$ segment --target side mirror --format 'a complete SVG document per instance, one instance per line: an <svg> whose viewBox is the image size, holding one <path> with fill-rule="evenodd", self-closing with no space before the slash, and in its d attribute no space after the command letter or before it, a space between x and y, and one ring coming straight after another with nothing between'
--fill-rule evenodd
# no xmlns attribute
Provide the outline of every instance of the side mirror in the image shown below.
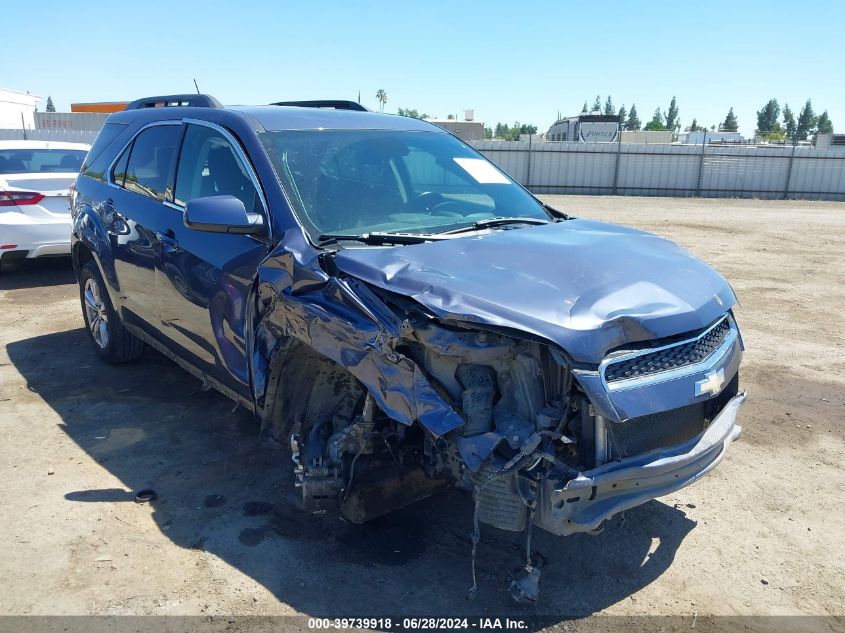
<svg viewBox="0 0 845 633"><path fill-rule="evenodd" d="M223 233L252 234L261 234L265 232L262 215L254 214L248 214L242 201L234 196L228 195L221 195L198 198L188 201L184 214L184 224L189 228L200 231Z"/></svg>

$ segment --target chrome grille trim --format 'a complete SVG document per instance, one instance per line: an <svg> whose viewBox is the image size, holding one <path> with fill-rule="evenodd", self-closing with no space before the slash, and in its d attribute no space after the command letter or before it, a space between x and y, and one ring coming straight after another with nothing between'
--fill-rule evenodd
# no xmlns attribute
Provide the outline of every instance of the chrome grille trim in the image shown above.
<svg viewBox="0 0 845 633"><path fill-rule="evenodd" d="M711 368L717 364L733 346L738 338L738 329L728 314L694 337L659 347L645 349L607 358L599 365L599 373L603 386L611 392L664 382L703 371ZM700 340L719 327L723 327L726 322L729 329L718 347L702 360L675 368L608 382L606 375L607 369L611 365L628 361L639 357L690 344Z"/></svg>

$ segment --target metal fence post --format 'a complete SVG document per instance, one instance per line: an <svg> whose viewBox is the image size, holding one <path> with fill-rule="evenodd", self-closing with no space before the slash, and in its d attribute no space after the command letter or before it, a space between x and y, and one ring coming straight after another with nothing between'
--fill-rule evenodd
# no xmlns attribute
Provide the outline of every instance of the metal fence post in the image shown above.
<svg viewBox="0 0 845 633"><path fill-rule="evenodd" d="M528 147L527 166L527 170L525 187L530 190L531 177L532 149L532 134L529 134Z"/></svg>
<svg viewBox="0 0 845 633"><path fill-rule="evenodd" d="M783 199L787 201L790 187L791 174L797 146L797 143L793 143L793 150L791 154L789 159L787 172L784 190L783 195Z"/></svg>
<svg viewBox="0 0 845 633"><path fill-rule="evenodd" d="M614 174L612 194L617 196L618 184L618 180L620 165L621 151L621 147L622 131L619 129L618 134L617 150L616 154Z"/></svg>
<svg viewBox="0 0 845 633"><path fill-rule="evenodd" d="M696 197L701 197L701 190L703 175L703 168L705 159L706 141L706 137L707 133L706 128L703 135L702 151L700 158L698 178L696 193Z"/></svg>

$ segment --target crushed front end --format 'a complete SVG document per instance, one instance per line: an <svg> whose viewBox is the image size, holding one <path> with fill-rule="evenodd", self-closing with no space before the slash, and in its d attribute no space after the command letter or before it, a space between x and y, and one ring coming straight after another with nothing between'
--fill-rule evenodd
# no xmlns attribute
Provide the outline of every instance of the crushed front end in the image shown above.
<svg viewBox="0 0 845 633"><path fill-rule="evenodd" d="M727 314L701 330L613 351L595 368L573 366L563 352L536 340L525 340L487 330L464 330L431 324L415 329L416 341L405 350L450 397L467 422L429 458L437 474L446 474L458 485L475 493L478 521L505 530L522 531L530 522L557 535L596 530L604 520L623 510L678 489L703 476L721 460L729 444L741 434L735 416L746 396L740 392L738 370L742 352L740 336L732 316Z"/></svg>
<svg viewBox="0 0 845 633"><path fill-rule="evenodd" d="M724 280L714 273L701 277L694 296L681 296L687 286L670 277L659 288L634 281L606 294L595 291L589 302L571 292L553 304L568 310L569 317L544 312L541 283L517 306L506 307L481 292L489 286L479 282L460 294L424 279L415 287L402 286L402 274L414 280L422 273L455 281L430 265L378 261L354 275L334 267L335 259L324 258L325 272L261 299L263 326L256 335L263 349L283 348L268 362L267 384L279 391L265 395L264 419L276 437L289 440L306 511L339 510L348 520L359 524L422 499L451 484L473 494L476 544L481 524L530 535L533 525L558 535L597 531L613 515L688 485L714 468L741 431L735 416L746 395L739 390L739 368L744 347L731 310L736 300ZM540 577L528 554L524 577L511 586L513 596L522 603L535 601ZM349 249L345 257L396 257L394 249ZM520 320L534 326L513 327ZM566 325L540 328L537 323ZM266 375L259 364L255 375Z"/></svg>

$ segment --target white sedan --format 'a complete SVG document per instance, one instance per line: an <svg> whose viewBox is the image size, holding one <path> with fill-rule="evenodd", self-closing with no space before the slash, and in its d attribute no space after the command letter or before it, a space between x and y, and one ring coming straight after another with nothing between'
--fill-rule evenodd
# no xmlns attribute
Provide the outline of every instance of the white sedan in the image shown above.
<svg viewBox="0 0 845 633"><path fill-rule="evenodd" d="M69 189L76 179L90 146L86 144L48 141L0 141L0 267L6 258L32 258L50 255L65 255L70 253L70 240L71 224L69 204Z"/></svg>

